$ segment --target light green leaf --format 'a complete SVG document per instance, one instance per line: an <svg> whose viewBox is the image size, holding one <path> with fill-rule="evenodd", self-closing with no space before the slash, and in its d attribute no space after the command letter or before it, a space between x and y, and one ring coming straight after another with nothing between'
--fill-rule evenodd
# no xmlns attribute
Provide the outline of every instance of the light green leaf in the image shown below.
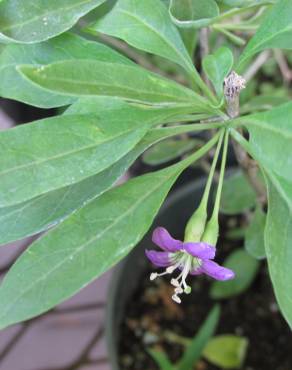
<svg viewBox="0 0 292 370"><path fill-rule="evenodd" d="M127 66L127 65L85 60L73 61L69 61L59 62L37 68L29 66L24 66L20 67L20 71L30 80L36 84L46 89L66 95L79 96L115 96L134 101L150 103L169 103L173 102L182 103L193 103L194 110L202 111L206 107L206 103L204 99L190 90L172 81L145 70L137 66Z"/></svg>
<svg viewBox="0 0 292 370"><path fill-rule="evenodd" d="M154 166L162 164L172 160L176 158L201 145L202 141L195 139L191 139L187 138L185 139L178 139L180 140L170 139L165 140L162 142L157 144L147 151L143 156L143 160L146 164Z"/></svg>
<svg viewBox="0 0 292 370"><path fill-rule="evenodd" d="M110 12L96 22L90 29L117 37L125 41L129 44L137 48L166 58L178 64L192 74L195 70L191 59L181 39L178 31L172 23L169 15L165 6L161 1L153 0L142 1L140 0L118 0Z"/></svg>
<svg viewBox="0 0 292 370"><path fill-rule="evenodd" d="M220 306L216 305L211 311L196 335L191 341L189 345L185 351L181 359L176 366L176 370L188 370L192 369L197 362L199 360L206 345L214 333L219 320L220 314Z"/></svg>
<svg viewBox="0 0 292 370"><path fill-rule="evenodd" d="M240 57L239 64L243 63L255 54L265 49L272 48L292 49L292 24L291 20L292 16L292 4L291 0L281 0L275 4L265 18L257 32L249 42Z"/></svg>
<svg viewBox="0 0 292 370"><path fill-rule="evenodd" d="M244 212L255 206L256 202L256 196L255 192L252 188L245 176L241 170L238 170L233 172L228 176L224 182L221 200L220 207L220 211L225 214L231 215L235 214L239 214Z"/></svg>
<svg viewBox="0 0 292 370"><path fill-rule="evenodd" d="M276 107L269 111L254 114L242 117L237 121L245 125L250 135L249 144L253 155L265 168L286 179L292 182L292 158L291 154L292 136L292 127L291 123L292 117L292 102Z"/></svg>
<svg viewBox="0 0 292 370"><path fill-rule="evenodd" d="M266 257L264 241L264 233L266 222L266 214L262 211L260 207L257 207L255 212L246 231L245 238L245 248L248 253L253 257L257 259L262 259Z"/></svg>
<svg viewBox="0 0 292 370"><path fill-rule="evenodd" d="M223 83L225 78L230 72L232 68L233 64L233 55L230 49L226 47L221 47L213 54L206 56L203 60L203 67L204 71L209 79L212 83L218 96L221 97L223 93Z"/></svg>
<svg viewBox="0 0 292 370"><path fill-rule="evenodd" d="M246 356L248 344L248 340L246 338L238 336L227 334L214 337L208 343L204 350L203 354L206 359L214 365L224 369L237 369L241 368L244 362Z"/></svg>
<svg viewBox="0 0 292 370"><path fill-rule="evenodd" d="M224 263L224 266L234 271L236 276L233 280L225 281L217 281L212 284L210 291L210 296L214 299L225 299L239 294L247 290L255 278L259 268L259 263L256 259L252 257L244 250L238 249L229 256Z"/></svg>
<svg viewBox="0 0 292 370"><path fill-rule="evenodd" d="M170 361L167 356L167 354L160 350L160 351L152 349L148 349L148 351L153 359L155 361L159 368L159 370L175 370L174 367Z"/></svg>
<svg viewBox="0 0 292 370"><path fill-rule="evenodd" d="M0 137L0 205L4 207L22 202L47 192L69 185L73 184L102 171L114 163L131 150L153 125L172 115L167 108L150 109L131 106L120 101L120 111L114 110L101 111L96 114L59 116L38 121L1 132Z"/></svg>
<svg viewBox="0 0 292 370"><path fill-rule="evenodd" d="M27 45L11 44L5 46L0 56L0 71L1 77L0 92L0 96L7 98L21 101L28 104L44 108L50 108L69 104L76 100L76 97L59 95L43 89L27 81L16 67L21 64L44 65L63 60L74 60L76 62L81 59L91 59L113 63L117 63L133 65L131 61L121 55L108 47L100 43L90 41L75 35L67 33L42 43Z"/></svg>
<svg viewBox="0 0 292 370"><path fill-rule="evenodd" d="M219 9L217 4L215 0L203 0L205 1L197 0L171 0L170 3L169 11L173 21L178 27L191 28L199 28L208 26L211 22L213 18L217 17L219 14Z"/></svg>
<svg viewBox="0 0 292 370"><path fill-rule="evenodd" d="M163 201L177 177L186 167L206 153L219 140L217 135L197 152L185 160L171 167L133 179L123 185L109 191L92 201L78 211L53 230L31 245L22 255L7 274L0 288L0 328L25 320L48 310L71 296L107 270L130 252L143 236L150 226Z"/></svg>
<svg viewBox="0 0 292 370"><path fill-rule="evenodd" d="M117 162L98 174L75 184L64 187L39 196L15 206L0 208L0 244L4 244L36 233L44 230L62 221L76 209L82 207L84 203L100 195L113 185L143 151L153 144L167 137L196 130L193 125L182 125L175 127L152 129L149 131L137 146ZM94 104L94 110L98 109L100 105L97 99L93 99L90 103ZM108 109L117 109L115 113L119 114L118 109L107 100ZM72 105L70 111L73 115L75 108L78 112L79 103ZM84 101L80 104L84 109L88 108L88 102ZM201 128L196 124L197 129Z"/></svg>
<svg viewBox="0 0 292 370"><path fill-rule="evenodd" d="M0 40L7 42L34 43L46 40L62 33L69 29L84 15L104 2L106 0L52 0L44 2L43 0L35 0L32 2L20 0L3 0L0 4Z"/></svg>

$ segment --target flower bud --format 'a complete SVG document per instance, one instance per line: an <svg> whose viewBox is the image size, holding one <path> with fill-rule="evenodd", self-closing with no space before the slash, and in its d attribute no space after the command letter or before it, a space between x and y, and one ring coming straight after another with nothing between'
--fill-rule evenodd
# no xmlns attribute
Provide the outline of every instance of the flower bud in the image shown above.
<svg viewBox="0 0 292 370"><path fill-rule="evenodd" d="M207 222L205 230L203 234L202 239L201 241L213 246L216 246L218 238L219 232L219 226L218 219L217 217L213 217Z"/></svg>
<svg viewBox="0 0 292 370"><path fill-rule="evenodd" d="M207 218L207 213L206 208L202 203L199 207L193 214L189 220L186 226L185 230L185 234L184 241L187 242L195 242L200 241L204 231Z"/></svg>

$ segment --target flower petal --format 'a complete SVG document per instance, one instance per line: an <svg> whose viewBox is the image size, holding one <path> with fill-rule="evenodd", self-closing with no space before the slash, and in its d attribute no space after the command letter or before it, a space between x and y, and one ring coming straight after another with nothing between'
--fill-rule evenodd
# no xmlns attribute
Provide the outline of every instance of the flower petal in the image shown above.
<svg viewBox="0 0 292 370"><path fill-rule="evenodd" d="M222 266L219 265L213 261L205 260L201 266L200 268L202 271L204 273L217 280L223 280L221 281L233 279L235 277L235 273L231 270Z"/></svg>
<svg viewBox="0 0 292 370"><path fill-rule="evenodd" d="M193 256L203 260L208 259L214 259L216 252L216 248L206 243L202 242L186 242L188 243L183 243L183 249Z"/></svg>
<svg viewBox="0 0 292 370"><path fill-rule="evenodd" d="M154 231L152 235L152 241L161 248L166 251L173 252L175 252L182 249L183 245L183 242L179 240L172 238L168 231L165 228L161 227L157 227Z"/></svg>
<svg viewBox="0 0 292 370"><path fill-rule="evenodd" d="M190 275L199 275L203 273L203 269L202 271L201 267L198 267L194 269L189 272Z"/></svg>
<svg viewBox="0 0 292 370"><path fill-rule="evenodd" d="M160 252L152 250L146 250L145 252L148 259L155 265L159 267L166 267L170 265L171 265L171 253L165 252Z"/></svg>

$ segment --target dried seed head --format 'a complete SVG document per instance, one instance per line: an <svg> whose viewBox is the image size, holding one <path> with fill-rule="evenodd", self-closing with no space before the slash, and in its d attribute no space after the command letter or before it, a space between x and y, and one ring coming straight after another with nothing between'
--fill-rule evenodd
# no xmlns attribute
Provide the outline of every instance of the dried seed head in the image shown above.
<svg viewBox="0 0 292 370"><path fill-rule="evenodd" d="M233 99L234 97L239 95L240 91L246 87L245 84L246 82L244 78L239 75L234 71L233 71L225 78L224 83L224 93L225 97L229 97L229 98Z"/></svg>
<svg viewBox="0 0 292 370"><path fill-rule="evenodd" d="M229 75L229 76L225 78L224 83L224 95L226 100L227 106L227 112L230 118L234 118L238 116L239 114L239 99L240 91L245 88L245 83L246 83L245 79L236 73L237 72L232 71Z"/></svg>

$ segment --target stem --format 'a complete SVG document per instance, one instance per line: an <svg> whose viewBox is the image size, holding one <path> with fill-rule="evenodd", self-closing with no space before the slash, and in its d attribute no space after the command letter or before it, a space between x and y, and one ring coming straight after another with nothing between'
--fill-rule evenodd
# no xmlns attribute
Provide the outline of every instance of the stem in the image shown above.
<svg viewBox="0 0 292 370"><path fill-rule="evenodd" d="M224 130L221 130L216 150L214 156L212 164L207 181L202 199L199 207L197 208L201 208L201 207L205 210L207 210L207 206L211 187L218 159L221 148L224 135Z"/></svg>
<svg viewBox="0 0 292 370"><path fill-rule="evenodd" d="M164 136L172 136L181 134L186 133L213 129L225 127L226 123L224 122L215 122L213 123L191 124L168 127L158 128L153 128L150 132L149 130L149 135L154 134L154 135L158 133L164 133L163 137Z"/></svg>
<svg viewBox="0 0 292 370"><path fill-rule="evenodd" d="M207 206L210 189L216 165L222 142L222 130L220 130L205 146L201 148L201 151L205 153L214 145L219 141L214 158L212 166L207 182L203 197L201 201L199 206L193 214L189 220L186 226L185 231L184 241L187 242L200 241L202 236L204 232L207 216ZM188 163L187 166L193 163L194 159L198 159L202 157L202 154L198 151L183 162Z"/></svg>
<svg viewBox="0 0 292 370"><path fill-rule="evenodd" d="M221 134L221 132L219 132L202 147L198 150L192 154L187 158L177 164L173 165L176 166L182 166L180 167L185 168L187 167L197 160L204 156L218 141Z"/></svg>
<svg viewBox="0 0 292 370"><path fill-rule="evenodd" d="M246 41L242 38L238 36L237 36L230 32L226 29L225 29L221 26L216 25L212 25L213 29L217 31L222 33L223 34L228 38L234 43L237 45L241 46L245 45Z"/></svg>
<svg viewBox="0 0 292 370"><path fill-rule="evenodd" d="M225 29L230 30L248 31L252 31L257 30L259 26L258 25L246 24L230 24L225 23L221 24L215 24L212 26L218 27L218 26Z"/></svg>
<svg viewBox="0 0 292 370"><path fill-rule="evenodd" d="M217 243L219 232L219 222L218 218L219 214L220 203L224 178L226 163L228 147L229 130L228 128L225 132L224 144L222 157L221 164L219 179L217 189L216 197L212 215L205 228L203 236L201 240L211 245L215 246Z"/></svg>
<svg viewBox="0 0 292 370"><path fill-rule="evenodd" d="M229 130L226 130L224 140L223 152L222 157L220 172L215 202L213 212L210 221L213 222L218 220L219 211L223 185L224 178L226 165L227 155L228 150Z"/></svg>
<svg viewBox="0 0 292 370"><path fill-rule="evenodd" d="M204 123L201 121L211 119L211 117L214 118L214 116L210 116L209 114L184 114L186 115L178 116L170 120L166 120L166 123L175 123L177 124L179 122L197 122ZM210 122L216 122L214 121L207 121Z"/></svg>
<svg viewBox="0 0 292 370"><path fill-rule="evenodd" d="M213 19L212 23L216 23L225 19L227 19L236 15L244 13L254 8L261 7L259 6L264 6L274 4L274 1L269 1L267 0L266 2L259 4L255 4L251 6L247 7L239 8L235 8L228 11L218 16Z"/></svg>

